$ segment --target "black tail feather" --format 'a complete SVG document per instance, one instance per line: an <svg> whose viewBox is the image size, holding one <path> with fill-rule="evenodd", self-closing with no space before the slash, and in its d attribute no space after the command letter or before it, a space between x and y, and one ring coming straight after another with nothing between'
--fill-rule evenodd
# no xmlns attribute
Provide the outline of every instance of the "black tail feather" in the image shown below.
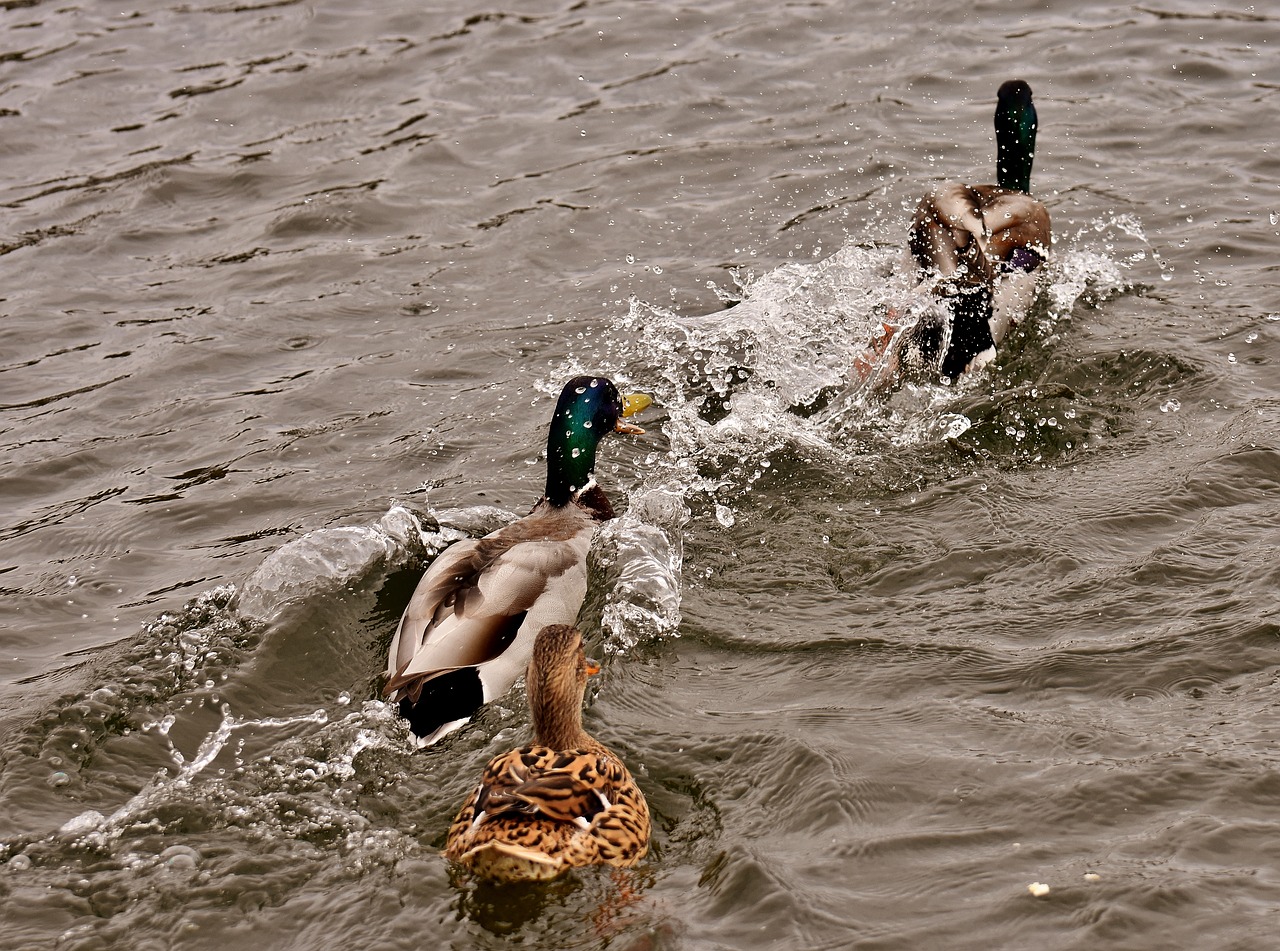
<svg viewBox="0 0 1280 951"><path fill-rule="evenodd" d="M483 689L478 672L475 667L465 667L440 675L425 683L417 701L402 699L399 705L401 715L408 720L412 732L419 737L428 736L441 726L452 721L468 718L484 704Z"/></svg>

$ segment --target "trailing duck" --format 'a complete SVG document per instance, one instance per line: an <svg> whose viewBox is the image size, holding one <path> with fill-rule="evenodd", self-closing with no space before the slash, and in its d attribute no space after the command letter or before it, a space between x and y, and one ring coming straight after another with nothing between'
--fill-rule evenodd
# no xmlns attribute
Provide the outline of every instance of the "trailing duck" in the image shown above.
<svg viewBox="0 0 1280 951"><path fill-rule="evenodd" d="M484 770L480 783L458 813L448 833L445 856L482 878L500 882L548 880L576 867L600 864L622 867L635 865L647 854L651 821L645 797L620 758L582 729L582 707L586 681L600 667L585 657L580 632L569 625L550 625L538 632L526 680L534 731L534 743L492 758Z"/></svg>

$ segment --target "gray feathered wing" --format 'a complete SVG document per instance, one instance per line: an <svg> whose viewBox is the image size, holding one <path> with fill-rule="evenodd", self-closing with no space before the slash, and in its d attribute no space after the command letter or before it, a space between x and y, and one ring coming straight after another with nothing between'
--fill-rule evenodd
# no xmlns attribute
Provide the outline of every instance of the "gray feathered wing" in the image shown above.
<svg viewBox="0 0 1280 951"><path fill-rule="evenodd" d="M586 593L586 558L595 526L589 514L573 505L557 508L541 503L530 515L483 538L458 542L437 557L421 580L401 620L390 649L385 691L392 700L418 702L427 683L451 671L474 668L479 676L485 703L506 692L527 667L534 637L544 624L574 624Z"/></svg>

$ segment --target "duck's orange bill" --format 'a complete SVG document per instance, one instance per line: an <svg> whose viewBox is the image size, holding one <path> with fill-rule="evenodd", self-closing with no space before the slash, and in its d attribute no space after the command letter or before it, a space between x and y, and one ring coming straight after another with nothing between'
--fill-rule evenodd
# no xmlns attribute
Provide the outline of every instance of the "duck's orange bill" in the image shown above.
<svg viewBox="0 0 1280 951"><path fill-rule="evenodd" d="M629 417L652 405L652 398L644 394L627 394L622 397L623 401L622 417ZM644 433L644 429L631 423L626 423L620 418L615 427L616 432L633 435L639 435Z"/></svg>
<svg viewBox="0 0 1280 951"><path fill-rule="evenodd" d="M601 669L599 662L590 658L586 658L586 665L588 676L593 676L599 673Z"/></svg>

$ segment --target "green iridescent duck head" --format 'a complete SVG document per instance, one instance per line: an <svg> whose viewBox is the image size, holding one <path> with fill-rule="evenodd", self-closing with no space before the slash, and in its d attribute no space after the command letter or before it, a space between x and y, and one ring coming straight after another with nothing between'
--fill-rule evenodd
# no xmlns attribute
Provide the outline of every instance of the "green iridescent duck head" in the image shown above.
<svg viewBox="0 0 1280 951"><path fill-rule="evenodd" d="M997 183L1004 188L1029 192L1038 121L1030 86L1022 80L1008 80L999 87L995 118L995 126L997 142Z"/></svg>
<svg viewBox="0 0 1280 951"><path fill-rule="evenodd" d="M563 389L549 428L546 497L552 505L561 506L568 504L582 490L592 484L598 443L609 432L641 434L644 430L622 420L649 406L653 400L642 394L621 395L611 380L601 376L579 376L569 381Z"/></svg>

